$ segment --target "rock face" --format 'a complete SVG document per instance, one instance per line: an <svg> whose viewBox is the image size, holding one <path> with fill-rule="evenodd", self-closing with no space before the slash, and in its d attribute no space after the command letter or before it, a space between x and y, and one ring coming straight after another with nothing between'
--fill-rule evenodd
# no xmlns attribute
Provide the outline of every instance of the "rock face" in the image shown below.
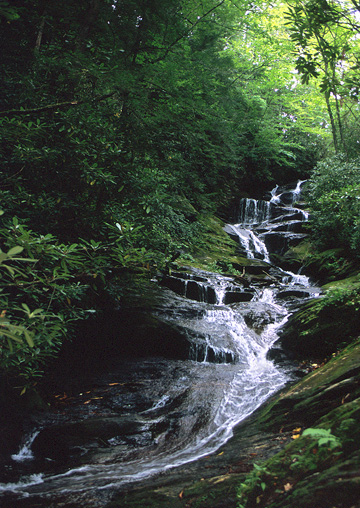
<svg viewBox="0 0 360 508"><path fill-rule="evenodd" d="M181 451L190 432L200 430L219 400L210 397L220 386L230 386L234 379L232 367L240 359L228 347L219 323L221 314L241 311L241 329L258 340L274 323L273 311L281 304L290 307L295 300L309 300L311 289L282 280L285 272L255 258L245 265L231 265L238 270L238 276L224 277L222 282L214 280L212 285L204 272L182 273L181 268L161 278L161 288L143 288L123 296L120 308L110 312L94 328L91 322L78 344L78 358L85 364L89 361L84 354L88 348L107 371L91 393L81 387L81 393L70 393L69 402L59 402L53 424L42 429L31 446L38 462L49 466L40 471L54 473L55 483L62 476L66 477L68 466L78 468L92 460L92 464L105 465L105 483L109 474L122 462L128 470L134 462L135 453L144 462L151 452L170 440L168 428L175 436L180 435L180 419L186 422L177 450ZM316 500L316 508L359 508L360 341L350 345L341 355L307 375L234 429L234 436L215 452L170 470L166 462L162 473L141 481L141 485L128 484L110 500L109 490L100 488L87 493L85 491L94 482L94 474L84 481L84 489L62 499L61 493L52 499L34 496L30 500L16 498L16 508L34 506L53 508L63 505L73 508L235 508L241 503L247 508L309 508ZM327 341L332 324L321 314L319 305L306 303L294 319L291 319L282 337L283 347L299 358L315 358L326 351L336 352L338 328ZM302 211L293 211L294 190L280 190L272 195L272 202L252 202L257 220L272 213L271 229L263 226L258 230L268 244L274 241L274 249L281 254L289 244L281 239L295 235L295 244L302 235L299 222ZM221 341L214 344L200 324L207 304L217 307L209 315L214 336ZM133 356L145 358L146 383ZM199 414L194 406L187 405L190 396L193 403L202 397L205 402ZM191 377L198 388L195 396L183 381ZM110 368L125 355L120 369L109 377ZM243 378L247 381L242 391L251 399L249 390L249 370ZM0 506L14 508L14 497L11 495ZM70 379L75 375L73 364L64 366ZM215 367L207 378L204 365L211 363ZM56 462L61 464L63 476L50 465ZM89 378L97 367L94 363L88 362ZM293 210L288 213L286 226L282 217L285 207ZM314 427L312 433L300 435L305 427ZM272 302L264 297L272 285ZM171 369L164 358L174 359ZM324 317L324 327L320 327L318 317ZM239 484L246 485L238 498ZM260 469L252 473L254 460ZM230 377L223 378L222 375L227 368ZM76 414L66 408L74 404ZM234 403L227 398L224 407ZM184 295L193 305L183 302ZM197 370L191 370L193 364L198 363ZM136 476L140 461L134 466ZM127 457L120 454L126 448ZM260 282L263 292L259 297Z"/></svg>
<svg viewBox="0 0 360 508"><path fill-rule="evenodd" d="M315 359L324 358L336 352L351 342L360 332L360 323L358 317L358 313L354 306L340 303L338 301L328 305L324 305L322 300L314 300L304 304L300 310L291 316L283 328L280 334L280 342L284 350L290 353L294 358L303 359ZM290 294L284 291L282 297L285 298Z"/></svg>
<svg viewBox="0 0 360 508"><path fill-rule="evenodd" d="M221 297L217 296L215 289L208 279L196 275L192 275L188 273L177 272L173 272L171 276L165 275L160 281L161 285L170 289L176 293L192 300L211 304L222 303L226 305L231 303L249 301L253 298L255 293L254 289L246 288L241 282L237 283L233 280L229 281L229 285L225 287ZM250 266L246 271L251 272ZM244 278L245 284L249 280ZM259 273L264 271L263 266Z"/></svg>
<svg viewBox="0 0 360 508"><path fill-rule="evenodd" d="M161 285L170 289L176 293L192 300L213 304L216 303L216 295L213 288L206 279L198 276L191 277L191 275L184 273L174 273L170 276L164 276L160 282Z"/></svg>
<svg viewBox="0 0 360 508"><path fill-rule="evenodd" d="M178 470L178 476L171 476L170 480L154 480L154 484L131 489L115 497L105 508L142 508L149 499L153 501L154 508L197 506L204 508L237 508L240 502L248 508L308 508L314 506L322 508L360 508L360 490L360 428L358 424L360 417L360 338L334 359L313 371L292 387L273 397L266 407L259 410L237 429L231 441L222 447L214 457L199 463L201 480L192 483L189 475L196 477L197 473L189 467ZM251 472L253 460L260 468ZM302 430L311 427L307 435Z"/></svg>

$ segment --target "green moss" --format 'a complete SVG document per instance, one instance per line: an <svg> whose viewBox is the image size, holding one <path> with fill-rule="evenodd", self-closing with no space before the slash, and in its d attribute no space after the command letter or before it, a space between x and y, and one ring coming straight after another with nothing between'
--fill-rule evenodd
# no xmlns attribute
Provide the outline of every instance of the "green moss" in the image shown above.
<svg viewBox="0 0 360 508"><path fill-rule="evenodd" d="M340 354L336 356L322 367L315 370L306 376L300 381L275 397L260 414L258 421L263 429L278 432L282 429L290 430L296 426L303 426L312 425L331 410L340 405L343 400L351 401L360 396L360 389L357 376L360 371L360 339L357 339Z"/></svg>
<svg viewBox="0 0 360 508"><path fill-rule="evenodd" d="M197 242L190 253L182 254L176 261L176 266L191 266L195 268L223 273L226 272L235 273L243 268L254 264L267 266L267 265L236 254L238 243L231 239L229 235L223 230L224 224L220 219L213 216L201 216L198 220L201 225L202 233L202 239Z"/></svg>
<svg viewBox="0 0 360 508"><path fill-rule="evenodd" d="M351 276L344 279L336 280L328 283L322 286L323 289L326 290L337 288L349 289L354 287L360 285L360 273L356 273Z"/></svg>
<svg viewBox="0 0 360 508"><path fill-rule="evenodd" d="M292 489L295 484L304 478L311 475L316 472L321 471L335 464L339 459L341 455L341 443L331 433L327 433L333 440L336 444L332 446L322 443L324 433L323 429L311 429L311 432L304 434L292 442L283 450L267 461L262 465L256 465L254 469L248 476L238 490L239 506L249 508L256 505L260 508L270 506L273 500L283 496L287 492Z"/></svg>
<svg viewBox="0 0 360 508"><path fill-rule="evenodd" d="M360 463L359 454L357 450L345 459L343 458L331 466L322 471L318 471L313 474L307 475L295 484L288 482L287 483L291 488L287 493L283 490L281 494L266 507L268 508L307 508L311 507L322 508L329 508L329 506L339 508L359 508L360 490L360 482L359 467Z"/></svg>
<svg viewBox="0 0 360 508"><path fill-rule="evenodd" d="M345 279L329 283L325 287L326 292L323 297L307 303L297 312L291 316L283 330L281 339L283 347L291 352L297 357L302 359L311 358L324 358L344 347L355 337L360 333L359 313L360 307L360 276L358 273Z"/></svg>

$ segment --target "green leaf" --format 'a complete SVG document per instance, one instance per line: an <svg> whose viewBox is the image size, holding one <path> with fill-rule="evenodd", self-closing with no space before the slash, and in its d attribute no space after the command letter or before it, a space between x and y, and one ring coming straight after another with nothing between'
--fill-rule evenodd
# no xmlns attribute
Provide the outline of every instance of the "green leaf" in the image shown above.
<svg viewBox="0 0 360 508"><path fill-rule="evenodd" d="M3 264L4 268L6 268L13 277L16 272L14 268L13 270L13 268L8 266L9 265L4 264L4 266Z"/></svg>
<svg viewBox="0 0 360 508"><path fill-rule="evenodd" d="M13 351L13 345L10 339L8 338L7 340L9 349L12 354Z"/></svg>
<svg viewBox="0 0 360 508"><path fill-rule="evenodd" d="M0 329L0 336L3 335L8 338L10 338L14 341L20 343L24 342L23 341L22 339L10 332L2 329L1 331Z"/></svg>
<svg viewBox="0 0 360 508"><path fill-rule="evenodd" d="M29 332L27 331L29 330L24 329L24 335L27 342L30 347L34 347L34 343L32 338Z"/></svg>
<svg viewBox="0 0 360 508"><path fill-rule="evenodd" d="M21 253L24 249L23 247L19 246L14 246L14 247L10 249L7 253L8 257L12 257L16 255Z"/></svg>
<svg viewBox="0 0 360 508"><path fill-rule="evenodd" d="M30 308L26 305L28 304L22 303L21 305L25 311L29 314L31 313Z"/></svg>

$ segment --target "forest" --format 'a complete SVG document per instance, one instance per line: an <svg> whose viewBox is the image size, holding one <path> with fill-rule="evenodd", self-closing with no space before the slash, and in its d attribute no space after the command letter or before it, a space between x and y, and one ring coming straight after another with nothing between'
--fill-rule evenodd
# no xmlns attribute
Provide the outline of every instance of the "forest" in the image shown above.
<svg viewBox="0 0 360 508"><path fill-rule="evenodd" d="M97 290L110 291L109 280L121 270L144 269L150 273L165 266L179 250L189 256L201 240L201 218L212 213L224 218L236 197L261 194L277 182L284 183L312 176L311 199L314 237L323 244L342 245L357 258L359 239L359 86L358 2L314 1L265 2L237 1L174 2L168 0L117 2L95 0L70 4L49 1L0 2L2 48L1 159L1 272L2 368L6 375L20 375L24 387L40 374L42 365L70 335L74 322L98 311L93 297Z"/></svg>
<svg viewBox="0 0 360 508"><path fill-rule="evenodd" d="M311 244L310 269L314 264L323 274L348 276L360 267L360 4L358 0L173 0L87 0L72 2L53 0L0 0L0 38L1 42L0 153L0 385L7 397L20 398L35 388L66 342L75 341L79 323L101 316L107 307L117 307L130 276L144 284L158 273L167 273L175 259L191 265L199 251L207 248L206 226L211 216L227 222L239 198L260 197L276 186L307 179L306 201L310 214L308 232ZM353 313L360 308L360 281L337 289L327 297L331 304L348 302Z"/></svg>

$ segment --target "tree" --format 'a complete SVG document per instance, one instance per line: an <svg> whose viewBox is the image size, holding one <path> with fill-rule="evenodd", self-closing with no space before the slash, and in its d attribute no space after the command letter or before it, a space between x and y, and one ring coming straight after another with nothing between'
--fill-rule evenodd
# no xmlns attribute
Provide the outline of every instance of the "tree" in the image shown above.
<svg viewBox="0 0 360 508"><path fill-rule="evenodd" d="M359 56L359 47L358 38L354 37L359 32L360 26L354 16L353 6L358 10L357 2L343 2L323 0L319 1L309 0L288 0L287 24L291 38L296 43L297 53L296 68L302 75L302 83L308 83L311 78L320 79L320 89L324 94L331 125L335 151L343 150L349 152L350 148L347 144L344 125L344 115L341 109L346 105L347 115L354 115L356 123L358 123L356 109L358 104Z"/></svg>

